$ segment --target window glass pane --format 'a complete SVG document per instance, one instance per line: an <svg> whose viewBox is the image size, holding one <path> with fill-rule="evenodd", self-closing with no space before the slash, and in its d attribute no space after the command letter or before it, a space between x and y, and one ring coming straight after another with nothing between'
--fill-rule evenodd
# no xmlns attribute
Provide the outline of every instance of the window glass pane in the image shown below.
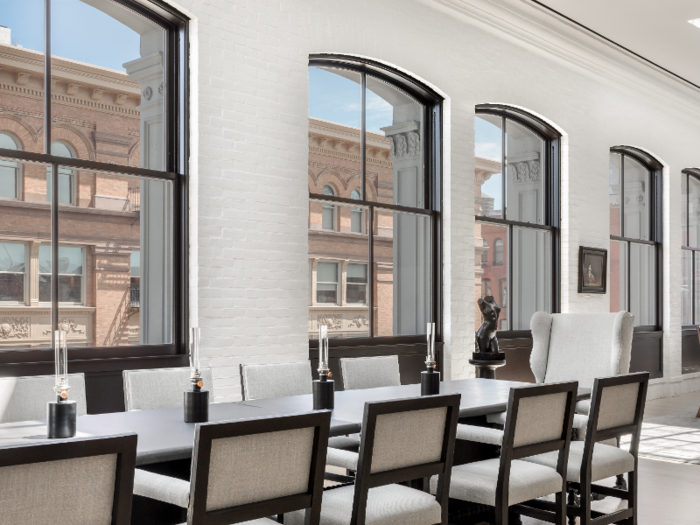
<svg viewBox="0 0 700 525"><path fill-rule="evenodd" d="M551 312L552 285L551 262L551 232L526 228L514 227L513 232L513 268L512 272L513 282L513 297L514 305L512 317L512 330L527 330L530 326L530 321L535 312L540 311Z"/></svg>
<svg viewBox="0 0 700 525"><path fill-rule="evenodd" d="M513 121L506 120L506 179L507 183L506 194L506 219L539 224L544 224L544 206L545 198L544 169L546 165L545 147L546 143L538 135Z"/></svg>
<svg viewBox="0 0 700 525"><path fill-rule="evenodd" d="M74 186L75 171L65 168L59 167L59 204L73 204ZM56 156L68 158L76 158L73 152L64 142L53 142L51 146L51 154ZM51 188L52 180L49 169L47 171L47 201L51 201Z"/></svg>
<svg viewBox="0 0 700 525"><path fill-rule="evenodd" d="M479 113L475 120L475 215L502 218L502 177L501 172L502 166L502 117Z"/></svg>
<svg viewBox="0 0 700 525"><path fill-rule="evenodd" d="M423 207L424 200L423 121L424 106L404 92L373 77L367 75L366 108L366 123L367 199L413 207Z"/></svg>
<svg viewBox="0 0 700 525"><path fill-rule="evenodd" d="M681 304L682 326L693 324L692 309L692 270L693 252L688 250L681 250L682 287L681 288Z"/></svg>
<svg viewBox="0 0 700 525"><path fill-rule="evenodd" d="M321 193L325 185L332 184L338 197L350 198L351 192L361 187L361 75L347 70L326 68L309 67L309 193Z"/></svg>
<svg viewBox="0 0 700 525"><path fill-rule="evenodd" d="M65 246L59 246L59 259L58 263L59 279L59 302L66 302L79 304L83 303L82 291L83 287L83 265L84 251L83 247ZM52 258L51 245L42 244L39 248L39 301L46 302L51 302L51 264Z"/></svg>
<svg viewBox="0 0 700 525"><path fill-rule="evenodd" d="M691 323L696 325L700 324L700 252L692 252L694 255L695 261L694 285L695 283L695 295L694 299L695 303L695 318Z"/></svg>
<svg viewBox="0 0 700 525"><path fill-rule="evenodd" d="M621 184L622 180L621 175L621 154L610 152L609 177L609 194L610 216L610 234L614 236L621 236L621 195L622 189Z"/></svg>
<svg viewBox="0 0 700 525"><path fill-rule="evenodd" d="M8 161L0 159L0 199L14 199L18 198L19 168L19 163ZM0 132L0 148L6 149L17 150L18 146L17 141L7 133ZM2 125L0 122L0 129L2 129ZM0 34L3 28L0 27Z"/></svg>
<svg viewBox="0 0 700 525"><path fill-rule="evenodd" d="M655 257L656 247L644 244L630 243L630 311L635 317L635 326L656 325L656 270Z"/></svg>
<svg viewBox="0 0 700 525"><path fill-rule="evenodd" d="M689 176L689 227L689 245L693 247L700 247L700 180L692 176Z"/></svg>
<svg viewBox="0 0 700 525"><path fill-rule="evenodd" d="M133 11L108 0L62 0L53 4L51 29L52 47L52 76L54 98L52 108L53 135L56 140L64 141L72 147L78 158L89 158L86 144L73 129L77 128L94 141L94 157L96 161L143 167L159 170L165 169L164 111L165 83L165 33L162 28Z"/></svg>
<svg viewBox="0 0 700 525"><path fill-rule="evenodd" d="M610 241L609 272L609 280L610 312L628 311L628 287L628 270L627 243L618 241Z"/></svg>
<svg viewBox="0 0 700 525"><path fill-rule="evenodd" d="M376 210L375 217L374 259L373 264L374 281L373 304L375 315L375 334L379 336L389 336L425 334L427 322L431 321L431 267L430 218L426 216Z"/></svg>
<svg viewBox="0 0 700 525"><path fill-rule="evenodd" d="M24 303L25 297L26 244L0 242L0 304L5 303Z"/></svg>
<svg viewBox="0 0 700 525"><path fill-rule="evenodd" d="M475 331L481 326L482 322L481 312L478 306L478 300L492 294L498 305L502 307L499 319L506 321L504 330L507 329L507 322L509 314L506 298L505 304L500 293L501 288L508 290L508 255L507 251L508 227L477 221L475 226L479 237L483 238L483 250L480 256L482 261L488 262L479 266L475 266ZM495 252L497 244L499 248L499 258L505 263L495 264L496 256Z"/></svg>
<svg viewBox="0 0 700 525"><path fill-rule="evenodd" d="M651 194L650 187L650 172L638 162L628 156L624 156L624 236L629 238L646 240L650 239L650 221L651 215L650 198Z"/></svg>
<svg viewBox="0 0 700 525"><path fill-rule="evenodd" d="M173 330L173 283L172 182L83 170L78 170L75 176L84 193L76 207L62 207L59 212L59 233L61 241L59 265L59 285L70 291L69 298L60 297L61 301L79 303L81 308L60 306L59 319L72 320L78 328L69 332L69 343L73 345L104 346L155 345L171 343ZM82 255L83 267L79 267L78 250Z"/></svg>
<svg viewBox="0 0 700 525"><path fill-rule="evenodd" d="M349 235L352 231L354 210L359 210L365 222L367 215L367 208L339 204L334 206L337 219L337 227L333 230L328 230L322 227L323 203L312 200L309 204L309 271L310 277L308 333L310 338L317 338L319 325L327 325L329 338L369 336L369 314L367 294L368 237L366 233ZM362 232L367 232L367 225L363 221Z"/></svg>
<svg viewBox="0 0 700 525"><path fill-rule="evenodd" d="M351 210L351 233L364 233L363 226L364 220L364 216L362 208L357 208L353 207ZM354 190L351 194L351 199L356 200L360 200L361 196L359 190Z"/></svg>
<svg viewBox="0 0 700 525"><path fill-rule="evenodd" d="M336 230L336 207L331 204L324 203L322 206L322 229L327 230ZM336 192L334 188L329 184L325 184L322 190L323 195L335 196Z"/></svg>

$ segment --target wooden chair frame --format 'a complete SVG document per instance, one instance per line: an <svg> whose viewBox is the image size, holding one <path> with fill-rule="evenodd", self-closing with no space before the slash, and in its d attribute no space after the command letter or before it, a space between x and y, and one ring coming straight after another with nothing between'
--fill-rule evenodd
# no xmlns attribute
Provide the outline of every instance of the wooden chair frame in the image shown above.
<svg viewBox="0 0 700 525"><path fill-rule="evenodd" d="M578 386L578 382L566 382L511 389L510 394L501 455L495 502L496 524L508 525L509 511L538 519L563 525L566 518L566 474ZM553 511L543 507L535 500L514 505L509 507L509 486L511 463L515 460L544 453L558 450L557 471L562 476L562 490L556 494ZM520 401L525 398L566 392L567 397L564 421L560 438L551 441L517 447L513 445Z"/></svg>
<svg viewBox="0 0 700 525"><path fill-rule="evenodd" d="M14 466L115 454L117 457L111 525L129 525L131 521L131 512L137 444L137 434L122 434L114 436L98 438L81 438L35 445L23 445L0 448L0 467Z"/></svg>
<svg viewBox="0 0 700 525"><path fill-rule="evenodd" d="M358 460L358 467L355 478L353 505L350 525L364 525L366 520L366 511L369 489L386 485L400 483L439 475L436 499L442 508L441 525L447 525L449 489L461 395L455 394L419 397L385 402L373 402L365 404L362 429L363 429ZM447 407L441 456L440 461L371 474L372 459L377 420L379 415L436 408Z"/></svg>
<svg viewBox="0 0 700 525"><path fill-rule="evenodd" d="M305 525L318 525L320 520L321 502L323 489L325 464L331 417L331 411L318 411L314 413L253 419L223 423L198 424L196 429L193 456L189 507L187 521L188 525L226 525L253 520L306 508ZM308 428L315 427L308 488L305 493L281 497L208 512L206 510L212 442L215 439Z"/></svg>

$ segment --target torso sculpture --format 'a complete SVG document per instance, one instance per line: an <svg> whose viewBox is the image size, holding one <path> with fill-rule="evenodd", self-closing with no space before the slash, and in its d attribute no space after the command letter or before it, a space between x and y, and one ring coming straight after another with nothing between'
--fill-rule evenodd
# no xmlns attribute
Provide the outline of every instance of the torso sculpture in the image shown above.
<svg viewBox="0 0 700 525"><path fill-rule="evenodd" d="M501 309L495 301L493 296L487 296L483 299L479 299L478 304L483 317L483 323L476 333L476 350L475 354L482 354L482 358L494 358L503 354L499 352L498 342L496 336L498 328L498 320ZM483 356L483 354L491 354L487 356Z"/></svg>

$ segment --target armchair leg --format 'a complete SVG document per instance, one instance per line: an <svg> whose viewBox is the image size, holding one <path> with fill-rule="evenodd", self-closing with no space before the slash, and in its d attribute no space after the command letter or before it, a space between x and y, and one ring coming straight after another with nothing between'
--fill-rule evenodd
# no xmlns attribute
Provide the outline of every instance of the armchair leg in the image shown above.
<svg viewBox="0 0 700 525"><path fill-rule="evenodd" d="M577 496L575 489L569 489L567 497L567 507L570 506L577 507L580 503ZM568 515L568 525L576 525L576 515Z"/></svg>
<svg viewBox="0 0 700 525"><path fill-rule="evenodd" d="M624 474L621 474L616 476L616 483L614 487L615 488L620 490L627 491L628 487Z"/></svg>

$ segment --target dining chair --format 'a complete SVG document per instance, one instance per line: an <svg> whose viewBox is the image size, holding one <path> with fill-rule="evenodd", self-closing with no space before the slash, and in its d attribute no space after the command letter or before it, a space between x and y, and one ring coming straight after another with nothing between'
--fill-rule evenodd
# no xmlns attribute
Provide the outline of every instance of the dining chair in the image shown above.
<svg viewBox="0 0 700 525"><path fill-rule="evenodd" d="M364 525L368 524L447 525L448 498L456 428L459 412L460 394L431 396L365 404L362 428L362 438L359 453L330 449L328 453L341 457L345 467L356 472L355 484L335 486L324 491L320 520L321 525ZM437 479L436 495L412 488L401 483L433 476ZM284 525L303 525L304 516L297 512L284 515Z"/></svg>
<svg viewBox="0 0 700 525"><path fill-rule="evenodd" d="M339 360L345 390L351 390L393 386L401 386L399 366L399 360L397 355L386 356L353 358L344 358Z"/></svg>
<svg viewBox="0 0 700 525"><path fill-rule="evenodd" d="M131 520L132 493L136 457L137 437L135 433L98 438L76 438L48 443L0 447L0 524L56 525L60 524L83 525L128 525Z"/></svg>
<svg viewBox="0 0 700 525"><path fill-rule="evenodd" d="M330 411L317 411L310 413L196 425L190 482L139 469L135 471L134 494L173 504L188 509L186 525L210 525L242 523L264 525L277 523L268 517L299 510L306 525L318 525L323 491L325 458L331 417Z"/></svg>
<svg viewBox="0 0 700 525"><path fill-rule="evenodd" d="M645 372L597 379L594 382L585 441L571 442L567 471L567 478L570 488L578 492L580 501L578 505L572 504L568 506L569 524L574 525L578 516L581 525L620 523L630 525L637 525L638 454L642 423L649 378L649 374ZM615 497L628 501L628 508L605 514L591 510L591 493ZM624 474L628 477L627 490L594 484L600 480ZM557 459L550 453L525 458L525 461L553 468ZM613 438L619 438L625 435L631 435L629 452L600 442Z"/></svg>
<svg viewBox="0 0 700 525"><path fill-rule="evenodd" d="M47 402L56 400L56 394L54 390L55 380L54 374L44 376L33 376L0 378L0 423L8 423L21 421L42 420L47 419ZM70 387L69 398L77 402L77 416L85 415L87 411L85 380L84 373L68 374L68 379Z"/></svg>
<svg viewBox="0 0 700 525"><path fill-rule="evenodd" d="M510 513L527 516L561 525L566 525L566 488L567 466L576 398L578 386L576 382L564 382L510 389L505 429L484 429L467 425L460 425L462 438L501 446L500 458L494 458L456 466L452 468L452 478L449 496L454 499L495 507L495 525L508 525ZM546 466L526 461L527 457L550 451L555 464ZM538 499L555 493L553 510L543 509ZM434 476L430 483L431 492L435 493L438 487L438 481Z"/></svg>
<svg viewBox="0 0 700 525"><path fill-rule="evenodd" d="M244 400L251 400L308 394L312 394L312 374L310 361L305 361L269 364L256 364L240 365L241 375L242 395Z"/></svg>
<svg viewBox="0 0 700 525"><path fill-rule="evenodd" d="M146 410L184 406L184 391L193 388L190 381L191 371L190 367L171 368L128 370L123 371L124 402L126 411L141 410ZM212 373L210 368L201 368L201 372L204 384L204 389L210 392L210 399L213 399L213 388Z"/></svg>

